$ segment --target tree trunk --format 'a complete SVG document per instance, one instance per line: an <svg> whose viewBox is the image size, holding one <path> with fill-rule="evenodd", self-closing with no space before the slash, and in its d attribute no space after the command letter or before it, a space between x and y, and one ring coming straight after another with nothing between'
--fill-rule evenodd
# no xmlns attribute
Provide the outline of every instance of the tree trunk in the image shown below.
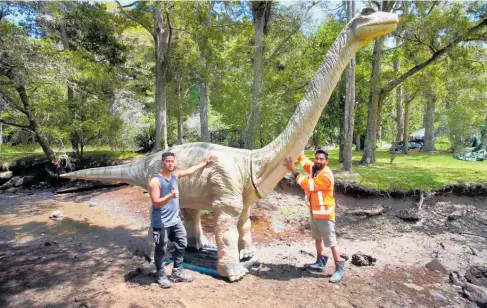
<svg viewBox="0 0 487 308"><path fill-rule="evenodd" d="M428 120L426 115L428 111L427 112L428 108L428 103L427 103L422 107L424 108L423 115L423 123L422 128L425 128L427 124L427 120ZM429 94L425 93L425 97L429 96L427 95Z"/></svg>
<svg viewBox="0 0 487 308"><path fill-rule="evenodd" d="M253 65L253 82L252 99L250 124L248 127L248 131L246 134L245 147L248 149L253 149L258 147L261 139L261 117L260 106L262 97L263 89L264 61L264 40L266 31L266 27L269 19L271 8L271 1L256 1L251 2L254 28L254 42Z"/></svg>
<svg viewBox="0 0 487 308"><path fill-rule="evenodd" d="M208 51L209 46L208 45L207 29L209 28L211 21L211 14L212 2L210 1L208 8L207 15L205 19L201 22L204 29L203 34L199 41L200 57L200 62L202 69L200 83L200 119L201 141L204 142L209 142L208 111L208 87L207 83L208 79L207 63Z"/></svg>
<svg viewBox="0 0 487 308"><path fill-rule="evenodd" d="M345 157L344 150L344 146L345 138L343 130L343 124L342 127L340 129L341 133L340 131L339 148L339 162L341 165L344 161L344 155Z"/></svg>
<svg viewBox="0 0 487 308"><path fill-rule="evenodd" d="M380 121L380 111L385 94L380 87L382 56L384 41L385 38L383 36L375 39L373 54L371 81L371 89L369 99L368 114L366 134L364 144L364 149L361 164L368 165L376 161L377 134ZM397 1L382 1L379 3L381 12L382 11L388 12L392 10L396 2Z"/></svg>
<svg viewBox="0 0 487 308"><path fill-rule="evenodd" d="M364 165L368 165L375 162L375 158L377 138L378 121L379 101L381 101L380 77L382 60L382 52L384 40L384 37L380 37L375 40L373 55L371 80L371 89L369 99L368 112L368 116L365 140L364 143L364 149L361 163Z"/></svg>
<svg viewBox="0 0 487 308"><path fill-rule="evenodd" d="M209 137L208 116L208 104L207 85L206 80L202 80L200 84L200 121L201 137L201 141L204 142L209 142Z"/></svg>
<svg viewBox="0 0 487 308"><path fill-rule="evenodd" d="M355 139L356 151L360 151L361 149L361 139L359 134L358 133L355 137Z"/></svg>
<svg viewBox="0 0 487 308"><path fill-rule="evenodd" d="M77 133L73 132L72 132L70 136L70 140L72 149L72 155L75 157L80 157L79 142L79 137Z"/></svg>
<svg viewBox="0 0 487 308"><path fill-rule="evenodd" d="M396 128L397 130L395 139L396 143L401 141L403 137L404 131L404 127L403 106L403 95L402 86L396 87ZM400 68L400 64L399 60L395 60L394 63L394 68L396 72L399 72Z"/></svg>
<svg viewBox="0 0 487 308"><path fill-rule="evenodd" d="M27 93L24 86L19 86L15 88L19 95L25 110L25 114L28 120L30 129L34 134L37 142L40 144L43 151L50 163L54 166L57 173L60 174L65 172L63 168L59 163L47 139L40 131L39 125L34 117L33 117L29 100Z"/></svg>
<svg viewBox="0 0 487 308"><path fill-rule="evenodd" d="M312 145L314 148L318 148L319 146L318 142L318 138L316 130L315 130L312 136Z"/></svg>
<svg viewBox="0 0 487 308"><path fill-rule="evenodd" d="M74 90L70 85L68 80L67 90L67 94L68 108L71 116L76 120L78 117L76 108L74 100ZM70 137L71 144L72 150L72 155L75 157L80 157L79 142L79 136L75 127L73 132L71 132ZM60 35L64 50L72 50L69 45L69 39L66 31L64 22L60 22Z"/></svg>
<svg viewBox="0 0 487 308"><path fill-rule="evenodd" d="M403 142L403 153L407 155L409 151L408 147L409 135L409 124L411 109L411 104L412 100L410 100L406 91L406 98L404 106L404 121Z"/></svg>
<svg viewBox="0 0 487 308"><path fill-rule="evenodd" d="M422 149L423 152L432 152L435 150L434 143L434 133L435 111L435 105L436 97L432 91L431 86L426 89L426 97L427 105L426 103L425 124L425 132L424 145Z"/></svg>
<svg viewBox="0 0 487 308"><path fill-rule="evenodd" d="M487 150L487 116L486 116L484 124L484 128L482 129L481 130L481 145L480 149L483 150ZM0 128L0 134L1 132L1 126Z"/></svg>
<svg viewBox="0 0 487 308"><path fill-rule="evenodd" d="M177 111L177 133L178 143L179 145L182 144L182 121L181 112L182 114L181 106L182 102L181 89L181 80L178 84L178 92Z"/></svg>
<svg viewBox="0 0 487 308"><path fill-rule="evenodd" d="M0 153L1 153L3 142L3 126L1 122L0 124ZM1 118L1 109L0 111L0 120Z"/></svg>
<svg viewBox="0 0 487 308"><path fill-rule="evenodd" d="M154 14L154 25L155 27L154 32L155 48L156 70L156 91L155 95L156 109L156 133L154 151L156 152L162 150L163 145L165 150L168 148L167 139L167 120L166 103L167 63L166 55L168 47L167 39L169 30L164 25L163 17L161 8L156 8Z"/></svg>
<svg viewBox="0 0 487 308"><path fill-rule="evenodd" d="M0 122L0 153L1 153L3 142L3 123ZM2 115L4 108L5 104L3 100L4 99L0 100L0 120L2 120Z"/></svg>
<svg viewBox="0 0 487 308"><path fill-rule="evenodd" d="M352 171L353 138L354 124L355 93L355 75L356 61L354 56L351 61L347 68L346 73L346 88L345 109L343 131L344 135L343 158L343 170L348 171ZM353 19L354 13L355 5L354 1L347 1L346 3L347 15L347 19L349 23Z"/></svg>

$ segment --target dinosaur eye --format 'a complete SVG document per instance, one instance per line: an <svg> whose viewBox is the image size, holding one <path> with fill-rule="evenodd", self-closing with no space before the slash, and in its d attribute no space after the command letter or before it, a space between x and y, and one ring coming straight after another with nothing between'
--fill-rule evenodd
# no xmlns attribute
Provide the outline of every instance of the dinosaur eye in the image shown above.
<svg viewBox="0 0 487 308"><path fill-rule="evenodd" d="M362 10L361 15L369 15L376 12L373 8L366 8Z"/></svg>

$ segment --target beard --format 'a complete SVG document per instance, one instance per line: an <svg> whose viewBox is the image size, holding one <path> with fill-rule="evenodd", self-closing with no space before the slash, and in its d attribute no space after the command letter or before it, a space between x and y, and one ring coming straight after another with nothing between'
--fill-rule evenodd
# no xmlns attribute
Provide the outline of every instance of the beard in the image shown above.
<svg viewBox="0 0 487 308"><path fill-rule="evenodd" d="M322 168L323 170L324 164L315 163L312 168L313 175L317 173L316 172L320 171Z"/></svg>

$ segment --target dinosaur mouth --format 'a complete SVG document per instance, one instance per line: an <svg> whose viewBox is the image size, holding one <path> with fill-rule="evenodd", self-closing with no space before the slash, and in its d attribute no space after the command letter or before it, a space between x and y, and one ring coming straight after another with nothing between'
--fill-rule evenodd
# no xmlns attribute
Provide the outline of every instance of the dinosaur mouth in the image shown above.
<svg viewBox="0 0 487 308"><path fill-rule="evenodd" d="M358 29L356 34L360 39L368 40L378 36L384 35L389 33L395 30L398 24L398 19L392 18L385 20L370 23L364 25Z"/></svg>
<svg viewBox="0 0 487 308"><path fill-rule="evenodd" d="M388 20L388 21L373 23L369 24L364 26L364 28L376 28L383 27L392 26L396 27L398 24L398 20Z"/></svg>

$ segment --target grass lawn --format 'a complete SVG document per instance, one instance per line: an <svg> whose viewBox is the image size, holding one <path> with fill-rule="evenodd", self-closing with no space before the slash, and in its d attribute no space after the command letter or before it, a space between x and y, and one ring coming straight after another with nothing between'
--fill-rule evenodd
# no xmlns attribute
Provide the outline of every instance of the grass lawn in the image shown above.
<svg viewBox="0 0 487 308"><path fill-rule="evenodd" d="M0 167L7 169L11 165L18 159L44 159L45 155L40 148L28 149L11 147L9 148L4 148L0 154ZM84 150L83 156L86 157L107 156L114 160L119 160L129 158L141 158L145 156L131 151L113 151L108 148L88 148ZM57 151L57 149L54 149L56 155L60 155L64 153L63 151ZM66 154L71 155L71 153L69 152Z"/></svg>
<svg viewBox="0 0 487 308"><path fill-rule="evenodd" d="M377 149L377 162L369 167L353 166L354 174L338 172L342 167L338 163L338 149L331 149L330 154L330 166L335 172L336 182L348 182L372 189L390 192L395 191L405 192L418 189L424 191L439 189L454 184L482 184L487 183L487 161L477 162L460 161L452 157L451 153L428 154L418 153L412 153L408 155L397 154L392 164L390 162L390 154L384 149ZM0 154L0 167L8 168L15 160L22 158L45 158L40 148L30 150L14 148L3 148ZM108 156L113 159L140 158L145 156L129 151L112 151L107 148L87 148L84 154L85 157L102 156ZM360 161L363 152L354 152L353 157L354 163ZM306 151L306 155L313 159L314 151ZM297 169L303 172L298 163ZM57 156L63 152L56 152Z"/></svg>
<svg viewBox="0 0 487 308"><path fill-rule="evenodd" d="M412 153L407 155L397 154L392 164L390 164L390 155L386 149L377 149L377 162L369 167L353 166L353 170L354 174L335 172L336 181L351 182L367 188L391 192L394 191L400 191L404 192L417 189L423 191L439 189L446 186L454 184L461 184L487 183L487 161L479 162L475 162L461 161L454 158L451 153L428 154L418 153ZM341 169L338 159L338 149L334 149L330 151L330 166L332 170L337 171ZM359 163L363 152L354 152L353 157L353 161ZM314 156L314 151L306 151L306 155L312 159Z"/></svg>

